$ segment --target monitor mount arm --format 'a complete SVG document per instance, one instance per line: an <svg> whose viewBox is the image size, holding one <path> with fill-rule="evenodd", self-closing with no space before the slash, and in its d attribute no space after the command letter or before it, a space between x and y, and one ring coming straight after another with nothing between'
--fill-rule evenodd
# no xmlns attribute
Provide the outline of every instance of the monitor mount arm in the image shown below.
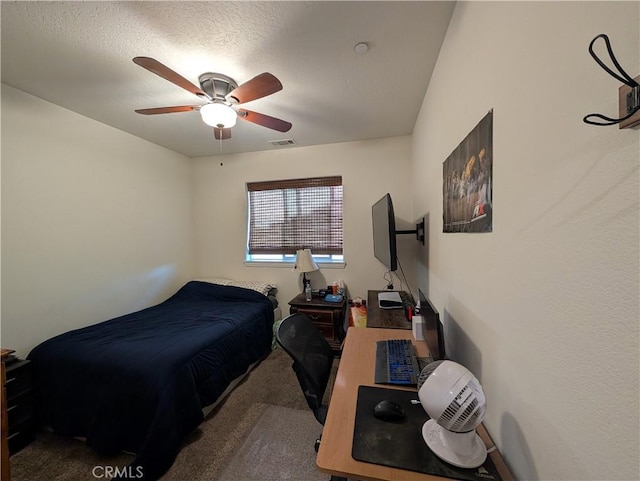
<svg viewBox="0 0 640 481"><path fill-rule="evenodd" d="M416 229L412 230L396 230L395 233L398 234L416 234L416 240L420 241L423 246L425 243L425 221L424 216L416 225Z"/></svg>

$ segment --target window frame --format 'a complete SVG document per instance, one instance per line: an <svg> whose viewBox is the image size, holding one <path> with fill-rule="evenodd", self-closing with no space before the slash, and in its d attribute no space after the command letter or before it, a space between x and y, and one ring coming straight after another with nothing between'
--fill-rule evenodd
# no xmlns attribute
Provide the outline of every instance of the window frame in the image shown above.
<svg viewBox="0 0 640 481"><path fill-rule="evenodd" d="M297 212L300 207L299 201L304 199L305 195L298 195L305 189L311 189L319 187L339 187L340 209L338 217L332 211L327 217L322 219L321 223L325 223L327 218L332 226L338 220L340 225L338 237L331 239L340 245L341 253L325 253L319 254L313 253L313 245L306 245L303 237L299 244L292 243L298 248L311 248L314 259L321 268L341 268L345 266L344 255L344 208L342 176L326 176L324 177L316 177L255 182L245 183L247 205L246 212L247 218L245 244L245 257L244 264L248 266L293 267L297 256L291 250L291 247L282 249L290 252L270 253L250 253L250 241L252 221L252 192L271 191L283 191L283 199L291 197L291 192L285 193L285 191L298 191L295 197L296 206L286 203L292 207L291 211ZM315 200L321 199L325 196L318 195L310 200L312 207ZM283 225L286 221L286 208L282 211ZM290 217L294 224L297 216L295 215ZM317 243L318 239L310 238ZM336 195L332 191L331 196ZM331 250L335 249L335 244ZM299 230L295 233L300 234Z"/></svg>

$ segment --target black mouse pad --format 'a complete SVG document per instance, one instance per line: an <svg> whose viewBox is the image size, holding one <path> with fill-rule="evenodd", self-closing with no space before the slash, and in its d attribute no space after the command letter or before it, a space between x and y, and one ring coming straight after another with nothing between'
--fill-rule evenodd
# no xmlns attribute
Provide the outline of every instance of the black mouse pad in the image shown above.
<svg viewBox="0 0 640 481"><path fill-rule="evenodd" d="M417 392L366 386L359 386L352 452L352 457L360 461L414 471L466 481L498 481L502 480L489 456L484 464L478 468L469 469L456 467L441 460L429 449L422 436L422 426L429 418L420 403L412 404L410 400L418 400ZM407 415L403 421L383 421L373 416L374 407L382 400L389 400L398 403Z"/></svg>

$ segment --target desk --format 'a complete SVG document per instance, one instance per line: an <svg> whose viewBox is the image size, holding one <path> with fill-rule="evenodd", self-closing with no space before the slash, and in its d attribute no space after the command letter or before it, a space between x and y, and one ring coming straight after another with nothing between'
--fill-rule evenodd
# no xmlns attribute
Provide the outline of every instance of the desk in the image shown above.
<svg viewBox="0 0 640 481"><path fill-rule="evenodd" d="M357 461L351 457L358 386L363 385L373 386L376 345L376 341L393 338L413 339L411 331L392 329L367 329L350 327L348 331L333 389L326 420L322 433L322 439L316 461L319 470L334 475L368 481L442 481L443 478L406 470ZM504 481L513 481L513 478L497 450L489 454ZM425 342L415 342L417 357L425 357L429 354ZM487 447L495 445L482 425L477 430ZM399 389L415 391L415 388L396 387Z"/></svg>
<svg viewBox="0 0 640 481"><path fill-rule="evenodd" d="M378 293L388 291L369 290L367 301L367 327L373 328L412 329L412 323L406 319L405 308L395 309L381 309L378 305ZM400 291L400 295L403 302L412 302L410 295L404 291Z"/></svg>

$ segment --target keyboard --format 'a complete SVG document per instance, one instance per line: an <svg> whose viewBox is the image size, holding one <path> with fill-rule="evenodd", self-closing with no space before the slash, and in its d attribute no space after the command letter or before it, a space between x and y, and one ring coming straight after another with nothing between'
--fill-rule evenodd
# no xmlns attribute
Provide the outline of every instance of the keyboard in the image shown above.
<svg viewBox="0 0 640 481"><path fill-rule="evenodd" d="M376 356L375 379L375 384L391 384L413 386L417 385L417 380L420 373L414 347L411 341L407 339L393 339L378 341L376 347Z"/></svg>

